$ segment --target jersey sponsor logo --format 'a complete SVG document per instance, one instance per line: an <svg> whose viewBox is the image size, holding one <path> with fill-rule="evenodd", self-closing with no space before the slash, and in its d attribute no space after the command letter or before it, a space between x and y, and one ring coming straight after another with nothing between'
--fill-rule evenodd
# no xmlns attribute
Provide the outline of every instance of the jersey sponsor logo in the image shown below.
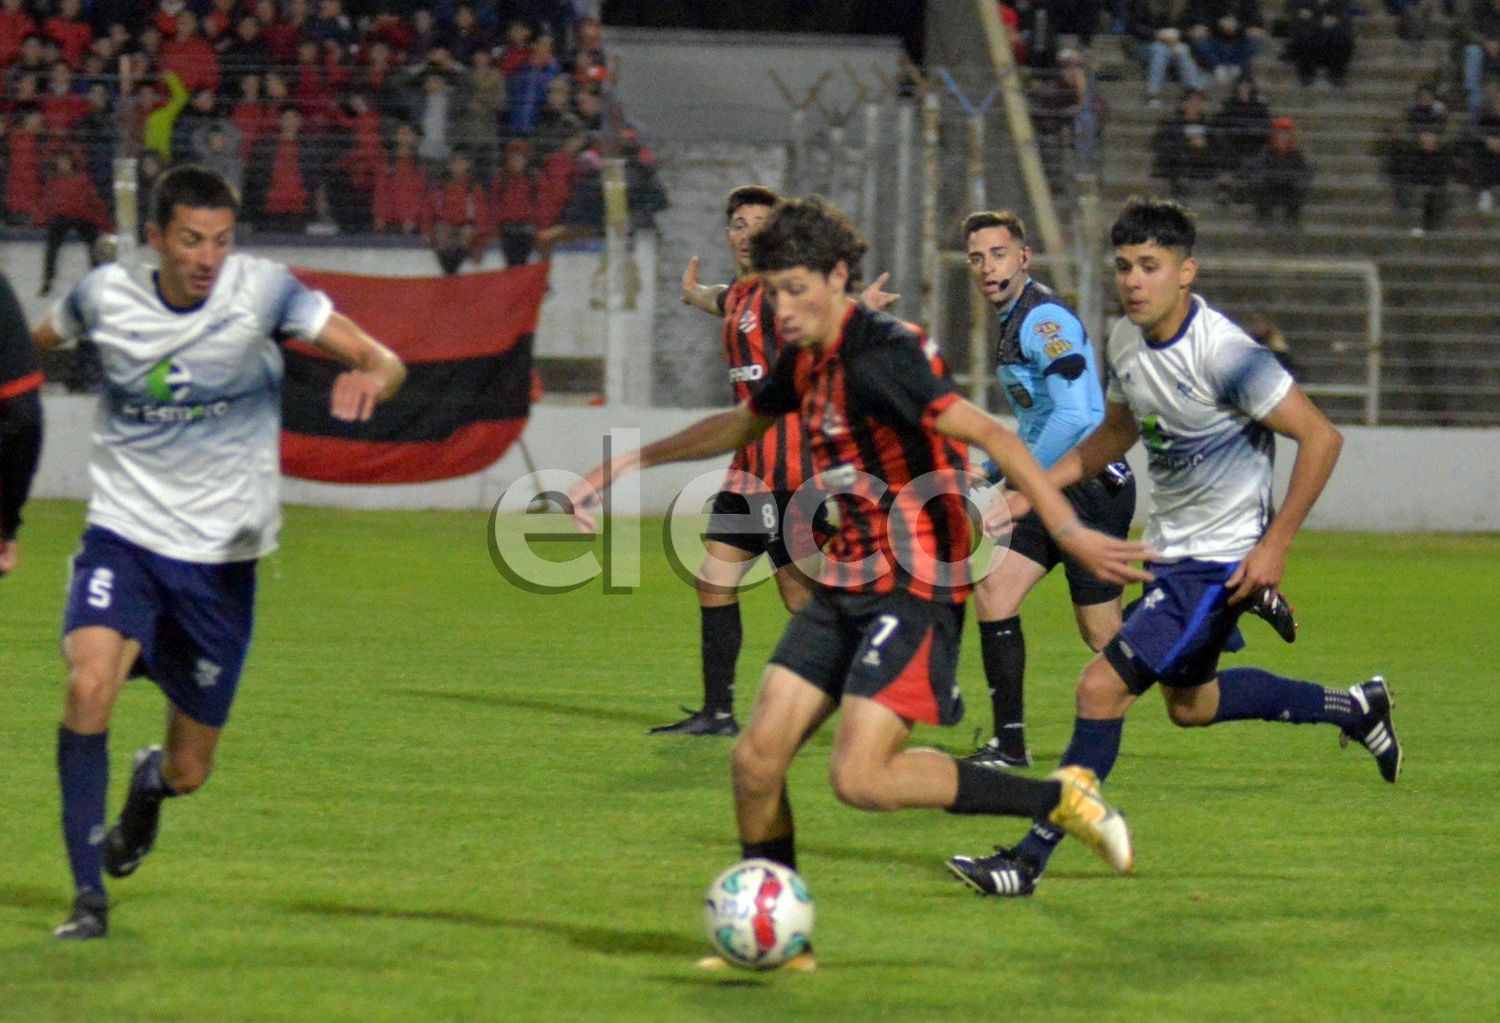
<svg viewBox="0 0 1500 1023"><path fill-rule="evenodd" d="M858 473L854 465L846 463L831 468L821 473L818 478L822 487L829 490L836 490L852 487L857 480Z"/></svg>
<svg viewBox="0 0 1500 1023"><path fill-rule="evenodd" d="M739 319L737 326L738 331L742 334L749 334L755 332L759 325L758 316L753 307L747 307Z"/></svg>
<svg viewBox="0 0 1500 1023"><path fill-rule="evenodd" d="M765 375L764 367L758 364L750 364L752 365L731 367L728 372L730 383L752 382L760 379Z"/></svg>
<svg viewBox="0 0 1500 1023"><path fill-rule="evenodd" d="M1071 351L1073 347L1072 343L1066 338L1058 337L1048 342L1044 347L1044 352L1047 357L1054 360L1067 352Z"/></svg>
<svg viewBox="0 0 1500 1023"><path fill-rule="evenodd" d="M1152 588L1145 596L1142 602L1142 610L1150 611L1165 598L1165 593L1159 588Z"/></svg>
<svg viewBox="0 0 1500 1023"><path fill-rule="evenodd" d="M1033 407L1034 399L1030 392L1020 382L1012 382L1007 385L1007 389L1017 407L1027 409Z"/></svg>
<svg viewBox="0 0 1500 1023"><path fill-rule="evenodd" d="M150 395L159 402L182 402L187 396L193 378L187 368L172 358L160 360L147 375L147 388Z"/></svg>
<svg viewBox="0 0 1500 1023"><path fill-rule="evenodd" d="M118 407L118 413L121 417L138 422L149 424L191 423L227 415L231 405L227 399L213 402L188 405L124 403Z"/></svg>
<svg viewBox="0 0 1500 1023"><path fill-rule="evenodd" d="M847 422L843 415L833 403L829 402L825 407L822 419L821 431L828 436L846 435L849 431Z"/></svg>

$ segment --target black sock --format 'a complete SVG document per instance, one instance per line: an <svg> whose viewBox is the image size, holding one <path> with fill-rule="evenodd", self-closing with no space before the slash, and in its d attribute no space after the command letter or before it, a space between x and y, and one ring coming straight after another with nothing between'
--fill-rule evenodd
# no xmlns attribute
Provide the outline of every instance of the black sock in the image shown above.
<svg viewBox="0 0 1500 1023"><path fill-rule="evenodd" d="M155 820L163 800L178 795L162 774L163 753L160 749L152 751L133 773L126 801L121 813L120 822L128 840L132 842L138 841Z"/></svg>
<svg viewBox="0 0 1500 1023"><path fill-rule="evenodd" d="M735 666L742 642L742 630L739 603L701 608L701 651L705 710L732 714L734 703Z"/></svg>
<svg viewBox="0 0 1500 1023"><path fill-rule="evenodd" d="M1033 779L989 768L957 759L958 792L948 812L956 814L981 814L1029 817L1046 817L1057 807L1062 795L1061 782Z"/></svg>
<svg viewBox="0 0 1500 1023"><path fill-rule="evenodd" d="M1018 758L1025 753L1023 680L1025 668L1025 644L1019 615L1004 620L979 623L983 663L992 703L996 736L1000 741L1002 751Z"/></svg>
<svg viewBox="0 0 1500 1023"><path fill-rule="evenodd" d="M781 864L796 871L795 840L794 833L785 836L760 842L742 843L742 855L744 859L764 858Z"/></svg>

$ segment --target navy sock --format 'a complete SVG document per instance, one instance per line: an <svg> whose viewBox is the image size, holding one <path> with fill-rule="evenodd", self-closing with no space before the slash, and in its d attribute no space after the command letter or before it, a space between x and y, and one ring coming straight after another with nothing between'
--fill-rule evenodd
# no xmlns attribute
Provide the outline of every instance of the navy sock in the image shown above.
<svg viewBox="0 0 1500 1023"><path fill-rule="evenodd" d="M80 734L60 725L58 733L57 762L61 790L62 826L76 891L104 892L102 870L105 806L108 781L108 732L92 735Z"/></svg>
<svg viewBox="0 0 1500 1023"><path fill-rule="evenodd" d="M701 607L701 650L704 693L704 707L707 711L733 712L736 662L742 645L742 629L739 603L720 606Z"/></svg>
<svg viewBox="0 0 1500 1023"><path fill-rule="evenodd" d="M1024 694L1023 685L1026 657L1024 636L1019 615L1004 620L979 623L982 658L992 704L995 726L995 735L1000 741L1000 748L1009 755L1019 757L1025 753L1024 728Z"/></svg>
<svg viewBox="0 0 1500 1023"><path fill-rule="evenodd" d="M1123 731L1123 719L1091 719L1077 718L1069 746L1060 760L1060 766L1077 765L1093 771L1102 783L1107 779L1118 757ZM1043 816L1033 821L1032 828L1015 848L1015 854L1043 868L1065 833Z"/></svg>
<svg viewBox="0 0 1500 1023"><path fill-rule="evenodd" d="M1219 704L1213 723L1240 720L1260 720L1293 723L1332 723L1344 728L1353 728L1361 718L1347 690L1330 689L1311 683L1278 676L1257 668L1228 668L1219 673L1218 681L1220 693Z"/></svg>

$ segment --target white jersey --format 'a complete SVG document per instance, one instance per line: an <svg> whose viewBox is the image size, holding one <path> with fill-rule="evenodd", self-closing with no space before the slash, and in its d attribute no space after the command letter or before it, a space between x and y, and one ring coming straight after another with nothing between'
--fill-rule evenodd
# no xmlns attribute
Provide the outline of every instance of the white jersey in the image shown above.
<svg viewBox="0 0 1500 1023"><path fill-rule="evenodd" d="M1143 540L1167 562L1187 558L1224 562L1241 560L1258 542L1273 515L1272 482L1274 435L1257 421L1272 411L1293 386L1291 377L1270 352L1195 295L1187 319L1173 338L1160 344L1148 343L1137 326L1122 318L1111 333L1107 348L1109 402L1129 404L1148 452L1154 505Z"/></svg>
<svg viewBox="0 0 1500 1023"><path fill-rule="evenodd" d="M95 418L90 466L92 493L87 519L159 555L203 564L255 559L274 550L280 526L279 488L280 398L284 365L279 343L284 337L315 338L327 322L333 307L326 294L306 288L281 264L242 254L230 254L207 300L185 311L170 307L160 294L152 269L129 271L113 263L93 270L53 309L52 326L65 340L87 335L100 353L106 383Z"/></svg>

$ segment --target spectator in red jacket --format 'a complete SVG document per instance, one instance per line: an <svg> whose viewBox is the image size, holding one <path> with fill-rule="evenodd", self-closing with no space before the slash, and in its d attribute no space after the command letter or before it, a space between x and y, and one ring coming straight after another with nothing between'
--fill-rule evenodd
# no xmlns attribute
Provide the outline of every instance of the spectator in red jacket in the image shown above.
<svg viewBox="0 0 1500 1023"><path fill-rule="evenodd" d="M301 30L307 16L306 3L292 5L286 18L279 17L275 0L259 0L255 9L257 18L262 22L262 34L275 61L279 64L290 64L295 57L297 45L301 37Z"/></svg>
<svg viewBox="0 0 1500 1023"><path fill-rule="evenodd" d="M402 122L397 127L394 152L384 168L376 184L374 202L374 226L377 231L397 230L405 234L415 234L421 226L428 188L428 181L424 163L416 151L420 141L418 134L409 124Z"/></svg>
<svg viewBox="0 0 1500 1023"><path fill-rule="evenodd" d="M550 228L557 224L571 197L573 186L578 173L577 158L587 145L588 135L581 130L577 130L565 140L562 146L549 153L543 160L538 182L535 224L540 229Z"/></svg>
<svg viewBox="0 0 1500 1023"><path fill-rule="evenodd" d="M455 152L448 158L445 184L430 190L424 216L424 229L444 274L456 274L466 258L476 263L480 261L489 233L491 215L487 197L479 182L473 177L471 159L463 152Z"/></svg>
<svg viewBox="0 0 1500 1023"><path fill-rule="evenodd" d="M44 23L42 31L44 37L57 42L62 60L71 68L76 70L80 65L84 56L93 40L93 29L80 13L81 0L61 0L57 14Z"/></svg>
<svg viewBox="0 0 1500 1023"><path fill-rule="evenodd" d="M231 112L229 119L240 135L240 159L248 161L254 147L259 140L277 130L279 115L277 109L262 97L261 78L253 73L240 78L239 97Z"/></svg>
<svg viewBox="0 0 1500 1023"><path fill-rule="evenodd" d="M36 34L38 25L25 8L23 0L0 0L0 68L8 68L19 59L22 44L25 39Z"/></svg>
<svg viewBox="0 0 1500 1023"><path fill-rule="evenodd" d="M34 223L40 208L42 156L45 130L40 109L32 108L22 112L20 123L11 130L8 139L7 164L5 174L5 204L8 223Z"/></svg>
<svg viewBox="0 0 1500 1023"><path fill-rule="evenodd" d="M539 205L538 180L530 165L530 145L524 140L513 140L506 145L502 167L495 175L491 195L491 203L499 235L499 242L507 267L527 264L535 246Z"/></svg>
<svg viewBox="0 0 1500 1023"><path fill-rule="evenodd" d="M68 65L60 60L49 70L47 90L40 102L45 127L48 133L55 137L67 136L89 111L88 101L76 90L72 73Z"/></svg>
<svg viewBox="0 0 1500 1023"><path fill-rule="evenodd" d="M326 126L331 116L335 93L329 86L318 43L311 41L305 41L299 44L297 51L297 62L291 73L293 77L292 94L297 105L307 121L308 131L319 134Z"/></svg>
<svg viewBox="0 0 1500 1023"><path fill-rule="evenodd" d="M211 43L200 34L198 20L191 10L184 10L176 16L176 34L163 42L157 60L158 68L163 72L174 71L189 91L205 88L218 92L221 75L217 53Z"/></svg>
<svg viewBox="0 0 1500 1023"><path fill-rule="evenodd" d="M509 23L506 30L506 44L500 57L499 68L502 75L507 79L529 63L531 58L531 45L532 31L525 21L515 20Z"/></svg>
<svg viewBox="0 0 1500 1023"><path fill-rule="evenodd" d="M203 16L202 29L204 36L222 53L219 43L228 41L235 28L237 0L213 0L210 10Z"/></svg>
<svg viewBox="0 0 1500 1023"><path fill-rule="evenodd" d="M108 209L88 175L77 162L73 153L63 148L53 157L49 175L42 187L36 221L47 228L42 280L39 294L44 296L50 293L55 275L58 254L70 233L75 233L92 255L99 234L112 230L112 223Z"/></svg>
<svg viewBox="0 0 1500 1023"><path fill-rule="evenodd" d="M288 105L280 110L279 129L276 135L262 139L255 150L248 179L247 202L256 223L271 230L302 232L315 215L317 178L313 150L302 132L303 118L295 106Z"/></svg>

